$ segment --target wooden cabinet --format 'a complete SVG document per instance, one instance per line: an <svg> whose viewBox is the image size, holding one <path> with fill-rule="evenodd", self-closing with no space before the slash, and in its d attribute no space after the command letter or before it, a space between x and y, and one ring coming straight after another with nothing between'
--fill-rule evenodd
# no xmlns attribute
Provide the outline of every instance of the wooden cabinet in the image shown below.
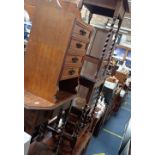
<svg viewBox="0 0 155 155"><path fill-rule="evenodd" d="M114 17L114 16L116 17L123 18L125 10L126 12L130 12L129 11L128 1L126 0L80 0L79 7L80 8L82 8L82 5L85 5L92 14L96 14L110 17Z"/></svg>
<svg viewBox="0 0 155 155"><path fill-rule="evenodd" d="M24 114L24 131L30 134L30 135L34 135L33 134L35 130L37 126L38 127L43 124L48 123L48 121L55 117L56 116L58 116L60 112L60 109L68 109L71 103L75 96L73 96L60 103L56 105L55 105L52 103L45 100L44 99L34 95L29 92L26 92L25 90L25 103Z"/></svg>
<svg viewBox="0 0 155 155"><path fill-rule="evenodd" d="M103 56L103 52L104 44L105 43L108 32L107 30L96 28L94 28L94 29L91 41L89 47L88 51L87 49L87 54L84 58L84 62L82 67L81 74L80 82L81 85L78 93L80 97L83 97L84 91L87 103L91 104L95 104L97 100L98 95L106 77L106 71L108 63L109 51L112 41L113 34L112 33L108 43L108 47L106 51L105 51Z"/></svg>
<svg viewBox="0 0 155 155"><path fill-rule="evenodd" d="M91 79L84 77L81 76L80 79L80 84L78 92L78 96L82 98L85 98L86 99L86 103L90 105L93 104L95 104L98 98L98 96L102 88L102 86L104 82L106 77L105 77L101 80L96 81L92 81Z"/></svg>
<svg viewBox="0 0 155 155"><path fill-rule="evenodd" d="M111 66L110 61L115 45L115 44L118 34L122 21L124 14L124 13L129 11L128 3L127 0L123 1L124 0L80 0L79 7L80 9L84 5L89 11L88 23L90 23L93 14L106 16L111 17L112 17L112 20L109 29L103 29L94 27L92 37L90 44L90 45L87 51L87 55L84 57L84 61L81 72L81 76L80 80L81 88L78 93L80 97L81 97L85 96L87 100L87 103L95 103L95 102L97 98L96 96L100 93L96 90L103 90L100 88L102 88L104 81L112 69L112 64ZM118 25L116 30L114 30L114 24Z"/></svg>
<svg viewBox="0 0 155 155"><path fill-rule="evenodd" d="M108 42L107 41L108 46L104 53L103 52L104 46L106 41L106 37L107 37L109 31L105 29L96 28L94 27L92 38L88 49L86 54L88 55L84 58L83 68L82 66L81 76L86 77L93 80L98 80L103 79L104 74L107 66L108 64L108 59L110 55L110 49L113 42L113 33L111 33L111 35Z"/></svg>
<svg viewBox="0 0 155 155"><path fill-rule="evenodd" d="M93 81L103 80L102 79L104 78L104 74L106 70L108 62L109 61L105 60L102 61L98 59L87 56L86 56L84 60L83 66L81 72L81 76L84 77L85 77Z"/></svg>
<svg viewBox="0 0 155 155"><path fill-rule="evenodd" d="M92 28L81 20L77 14L78 11L72 11L75 6L69 3L62 2L60 7L57 3L56 0L52 1L42 0L37 0L36 2L34 14L32 22L32 27L27 49L25 56L25 72L24 76L25 90L50 102L57 104L61 99L61 95L63 95L63 100L66 93L66 97L76 94L75 88L77 87L78 82L78 78L80 73L82 62L83 57L85 54L90 40ZM68 87L67 85L72 85L72 87Z"/></svg>
<svg viewBox="0 0 155 155"><path fill-rule="evenodd" d="M82 95L82 97L86 98L87 103L95 104L105 79L104 71L106 70L107 61L105 56L103 60L102 49L102 45L107 39L100 35L99 31L95 31L95 36L99 36L96 40L102 40L100 43L101 47L96 44L99 42L94 39L86 56L89 43L91 39L92 31L92 27L82 21L80 17L80 13L75 4L67 2L66 0L60 0L60 4L55 0L25 0L25 7L29 13L32 21L32 28L25 56L25 70L24 74L25 100L25 114L26 130L30 133L32 133L36 126L46 123L56 112L58 110L60 114L64 114L66 116L62 130L60 130L60 141L55 142L56 146L58 143L58 149L62 137L63 139L66 131L68 136L68 131L65 130L66 124L68 120L67 117L70 112L72 100L75 99L78 89L78 96ZM90 121L85 127L82 135L78 133L80 137L77 134L77 140L76 142L73 135L69 136L69 140L73 138L75 145L74 150L70 150L76 154L81 154L88 142L91 136L88 129L89 123L92 124ZM59 111L69 105L68 113L64 113L64 111ZM77 117L77 121L82 121L81 117ZM61 147L63 154L64 152L63 147ZM108 55L107 50L104 55ZM68 145L64 145L65 150ZM83 65L82 72L81 70L82 64ZM80 81L80 87L78 85ZM31 117L33 117L31 122Z"/></svg>
<svg viewBox="0 0 155 155"><path fill-rule="evenodd" d="M111 47L113 36L113 32L110 37L110 41L108 43L108 47L104 53L103 52L104 44L109 31L105 29L95 28L94 27L93 38L91 42L91 45L88 50L87 53L87 55L89 55L96 58L100 58L98 59L102 58L102 56L106 59L108 58L110 50L110 45Z"/></svg>

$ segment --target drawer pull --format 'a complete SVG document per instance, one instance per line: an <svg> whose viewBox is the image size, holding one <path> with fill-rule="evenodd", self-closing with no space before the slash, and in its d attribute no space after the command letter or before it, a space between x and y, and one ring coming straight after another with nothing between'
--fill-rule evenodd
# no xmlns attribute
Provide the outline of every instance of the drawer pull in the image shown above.
<svg viewBox="0 0 155 155"><path fill-rule="evenodd" d="M68 71L69 75L74 75L75 74L75 70L71 69L73 70L70 70Z"/></svg>
<svg viewBox="0 0 155 155"><path fill-rule="evenodd" d="M74 63L78 62L79 59L77 57L73 57L72 60L73 64Z"/></svg>
<svg viewBox="0 0 155 155"><path fill-rule="evenodd" d="M82 44L78 43L76 43L76 47L79 48L83 47L82 46Z"/></svg>
<svg viewBox="0 0 155 155"><path fill-rule="evenodd" d="M81 29L80 31L80 35L85 36L86 34L86 32L85 31Z"/></svg>

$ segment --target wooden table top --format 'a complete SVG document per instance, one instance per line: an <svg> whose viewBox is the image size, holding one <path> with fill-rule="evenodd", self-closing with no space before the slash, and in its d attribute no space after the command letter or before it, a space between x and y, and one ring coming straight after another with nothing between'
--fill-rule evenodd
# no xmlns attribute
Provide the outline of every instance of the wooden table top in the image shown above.
<svg viewBox="0 0 155 155"><path fill-rule="evenodd" d="M54 109L63 104L67 102L72 100L76 95L72 95L68 96L65 98L54 103L55 102L51 102L47 100L45 100L45 99L35 95L27 91L24 91L24 106L26 109L37 110L50 110Z"/></svg>

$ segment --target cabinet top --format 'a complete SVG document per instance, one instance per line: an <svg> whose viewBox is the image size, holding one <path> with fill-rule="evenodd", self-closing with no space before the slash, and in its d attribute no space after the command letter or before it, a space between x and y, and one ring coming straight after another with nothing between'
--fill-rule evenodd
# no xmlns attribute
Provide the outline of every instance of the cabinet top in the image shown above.
<svg viewBox="0 0 155 155"><path fill-rule="evenodd" d="M34 110L52 110L64 104L65 103L69 102L73 99L74 99L76 95L73 95L69 97L65 98L60 101L56 102L57 103L50 102L44 99L29 92L25 90L24 93L24 108Z"/></svg>
<svg viewBox="0 0 155 155"><path fill-rule="evenodd" d="M128 0L83 0L82 4L85 5L92 14L96 14L106 16L112 17L115 16L120 16L121 13L122 15L122 11L125 12L129 12L129 7Z"/></svg>

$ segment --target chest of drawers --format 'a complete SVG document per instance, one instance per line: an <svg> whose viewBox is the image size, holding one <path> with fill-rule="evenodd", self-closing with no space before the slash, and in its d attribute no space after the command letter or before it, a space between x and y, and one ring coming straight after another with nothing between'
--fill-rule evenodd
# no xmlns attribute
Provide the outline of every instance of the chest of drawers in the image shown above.
<svg viewBox="0 0 155 155"><path fill-rule="evenodd" d="M84 23L79 17L78 11L72 11L77 9L74 4L62 2L60 7L55 0L50 2L46 0L37 0L37 3L35 3L35 10L33 10L33 14L32 27L25 57L25 70L24 78L25 90L31 93L55 104L59 102L59 101L76 94L75 89L78 83L78 79L82 64L83 56L85 55L90 39L92 30L91 26Z"/></svg>

